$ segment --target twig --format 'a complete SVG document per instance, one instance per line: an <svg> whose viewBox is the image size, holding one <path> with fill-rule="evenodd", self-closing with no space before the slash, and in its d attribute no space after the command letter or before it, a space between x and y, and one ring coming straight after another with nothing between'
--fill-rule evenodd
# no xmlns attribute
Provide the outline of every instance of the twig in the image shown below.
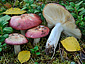
<svg viewBox="0 0 85 64"><path fill-rule="evenodd" d="M85 55L85 52L82 48L82 50Z"/></svg>
<svg viewBox="0 0 85 64"><path fill-rule="evenodd" d="M56 47L54 47L54 51L52 56L51 58L52 60L55 54L55 51Z"/></svg>
<svg viewBox="0 0 85 64"><path fill-rule="evenodd" d="M31 59L33 62L35 61L31 58Z"/></svg>
<svg viewBox="0 0 85 64"><path fill-rule="evenodd" d="M14 8L16 1L17 0L14 0L13 8Z"/></svg>
<svg viewBox="0 0 85 64"><path fill-rule="evenodd" d="M60 47L60 42L59 44L59 48L62 61L64 62L64 59L62 55Z"/></svg>
<svg viewBox="0 0 85 64"><path fill-rule="evenodd" d="M83 64L81 59L79 58L80 63Z"/></svg>

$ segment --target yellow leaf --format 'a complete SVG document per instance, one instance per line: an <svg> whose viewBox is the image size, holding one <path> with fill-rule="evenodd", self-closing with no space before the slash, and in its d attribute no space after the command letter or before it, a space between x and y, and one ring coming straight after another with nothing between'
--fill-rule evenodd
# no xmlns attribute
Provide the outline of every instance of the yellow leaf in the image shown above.
<svg viewBox="0 0 85 64"><path fill-rule="evenodd" d="M22 63L23 63L29 60L30 58L30 54L31 56L30 51L22 51L20 52L19 52L18 56L18 60Z"/></svg>
<svg viewBox="0 0 85 64"><path fill-rule="evenodd" d="M62 44L67 51L79 51L80 50L80 46L76 38L73 37L69 37L61 41Z"/></svg>
<svg viewBox="0 0 85 64"><path fill-rule="evenodd" d="M21 9L17 8L11 8L9 9L8 9L4 12L1 14L22 14L26 12L26 11L23 10L23 12Z"/></svg>

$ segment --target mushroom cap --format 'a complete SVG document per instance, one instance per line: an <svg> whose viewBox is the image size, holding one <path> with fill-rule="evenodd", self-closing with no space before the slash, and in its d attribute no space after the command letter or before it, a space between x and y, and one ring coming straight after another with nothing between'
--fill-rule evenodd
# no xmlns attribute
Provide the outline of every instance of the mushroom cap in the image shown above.
<svg viewBox="0 0 85 64"><path fill-rule="evenodd" d="M41 25L40 25L36 27L28 30L25 35L26 37L31 38L38 38L43 37L47 35L48 35L49 31L49 28L45 26Z"/></svg>
<svg viewBox="0 0 85 64"><path fill-rule="evenodd" d="M76 26L75 21L72 15L62 6L58 4L53 3L49 3L51 4L47 4L44 8L43 11L43 15L48 23L52 25L56 25L57 23L61 23L64 30L63 32L67 35L73 36L77 38L81 38L81 32Z"/></svg>
<svg viewBox="0 0 85 64"><path fill-rule="evenodd" d="M25 38L26 37L21 34L15 33L11 34L10 33L9 37L5 39L5 43L12 45L18 45L27 43L29 41Z"/></svg>
<svg viewBox="0 0 85 64"><path fill-rule="evenodd" d="M17 30L24 30L37 26L42 22L40 17L38 15L34 14L23 14L20 16L12 16L12 17L10 21L10 26Z"/></svg>

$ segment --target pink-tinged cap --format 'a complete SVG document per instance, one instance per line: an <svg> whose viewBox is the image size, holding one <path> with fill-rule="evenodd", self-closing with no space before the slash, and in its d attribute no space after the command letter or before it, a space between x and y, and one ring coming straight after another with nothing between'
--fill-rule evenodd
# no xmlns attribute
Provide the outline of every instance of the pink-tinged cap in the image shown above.
<svg viewBox="0 0 85 64"><path fill-rule="evenodd" d="M48 35L49 31L49 28L45 26L41 25L40 25L36 27L28 30L25 35L26 37L31 38L38 38L43 37L47 35Z"/></svg>
<svg viewBox="0 0 85 64"><path fill-rule="evenodd" d="M20 16L13 16L10 21L10 26L17 30L24 30L37 26L42 22L41 19L38 15L34 14L23 14Z"/></svg>
<svg viewBox="0 0 85 64"><path fill-rule="evenodd" d="M29 41L25 38L26 37L22 35L17 33L12 33L14 34L10 34L8 38L5 39L5 43L12 45L18 45L27 43Z"/></svg>

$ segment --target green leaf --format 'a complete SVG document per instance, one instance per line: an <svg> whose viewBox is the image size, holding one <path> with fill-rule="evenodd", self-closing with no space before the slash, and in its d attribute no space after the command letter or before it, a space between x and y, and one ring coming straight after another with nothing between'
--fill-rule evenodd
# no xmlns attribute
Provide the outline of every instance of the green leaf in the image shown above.
<svg viewBox="0 0 85 64"><path fill-rule="evenodd" d="M71 13L74 18L77 18L77 15L75 13Z"/></svg>
<svg viewBox="0 0 85 64"><path fill-rule="evenodd" d="M1 47L1 43L0 41L0 45Z"/></svg>
<svg viewBox="0 0 85 64"><path fill-rule="evenodd" d="M37 3L39 0L36 0Z"/></svg>
<svg viewBox="0 0 85 64"><path fill-rule="evenodd" d="M62 3L59 4L66 7L66 4Z"/></svg>
<svg viewBox="0 0 85 64"><path fill-rule="evenodd" d="M1 46L0 44L0 48L3 48L2 44Z"/></svg>
<svg viewBox="0 0 85 64"><path fill-rule="evenodd" d="M5 39L5 37L1 36L0 37L0 42L3 42Z"/></svg>
<svg viewBox="0 0 85 64"><path fill-rule="evenodd" d="M6 34L14 32L12 31L14 30L10 27L5 27L3 30L3 32Z"/></svg>
<svg viewBox="0 0 85 64"><path fill-rule="evenodd" d="M80 7L81 6L77 6L74 8L78 11Z"/></svg>
<svg viewBox="0 0 85 64"><path fill-rule="evenodd" d="M36 7L38 8L36 9L41 10L41 7L39 6Z"/></svg>
<svg viewBox="0 0 85 64"><path fill-rule="evenodd" d="M78 25L80 21L78 19L76 22L77 26Z"/></svg>
<svg viewBox="0 0 85 64"><path fill-rule="evenodd" d="M85 62L82 63L85 64Z"/></svg>
<svg viewBox="0 0 85 64"><path fill-rule="evenodd" d="M32 51L30 52L34 54L35 50L34 49L29 49Z"/></svg>
<svg viewBox="0 0 85 64"><path fill-rule="evenodd" d="M44 8L45 6L45 4L43 4L42 3L41 8Z"/></svg>
<svg viewBox="0 0 85 64"><path fill-rule="evenodd" d="M34 2L34 0L29 0L29 4L33 4Z"/></svg>
<svg viewBox="0 0 85 64"><path fill-rule="evenodd" d="M28 0L24 0L24 2L29 3L29 1Z"/></svg>
<svg viewBox="0 0 85 64"><path fill-rule="evenodd" d="M78 19L82 21L83 19L83 15L79 16L78 15Z"/></svg>
<svg viewBox="0 0 85 64"><path fill-rule="evenodd" d="M6 46L6 44L5 42L2 46L4 46L2 47Z"/></svg>
<svg viewBox="0 0 85 64"><path fill-rule="evenodd" d="M37 45L36 47L35 45L34 49L35 51L39 50Z"/></svg>
<svg viewBox="0 0 85 64"><path fill-rule="evenodd" d="M7 23L8 25L8 22L6 21L4 21L4 18L1 22L0 20L0 27L5 27Z"/></svg>
<svg viewBox="0 0 85 64"><path fill-rule="evenodd" d="M0 21L4 20L5 21L11 20L10 19L11 17L7 15L6 15L0 18Z"/></svg>
<svg viewBox="0 0 85 64"><path fill-rule="evenodd" d="M4 34L3 37L8 38L9 35L8 34Z"/></svg>
<svg viewBox="0 0 85 64"><path fill-rule="evenodd" d="M83 21L85 21L85 17L84 16Z"/></svg>
<svg viewBox="0 0 85 64"><path fill-rule="evenodd" d="M42 14L41 15L41 19L44 20L44 18Z"/></svg>
<svg viewBox="0 0 85 64"><path fill-rule="evenodd" d="M32 4L29 6L36 7L38 6L36 4Z"/></svg>
<svg viewBox="0 0 85 64"><path fill-rule="evenodd" d="M24 7L20 10L24 10L28 7Z"/></svg>
<svg viewBox="0 0 85 64"><path fill-rule="evenodd" d="M75 4L72 2L70 2L70 5L73 7L75 7Z"/></svg>
<svg viewBox="0 0 85 64"><path fill-rule="evenodd" d="M34 11L34 9L29 9L28 11L31 13L35 12Z"/></svg>
<svg viewBox="0 0 85 64"><path fill-rule="evenodd" d="M79 11L85 10L84 9L84 7L83 7L78 10Z"/></svg>
<svg viewBox="0 0 85 64"><path fill-rule="evenodd" d="M40 52L36 52L36 55L40 55Z"/></svg>
<svg viewBox="0 0 85 64"><path fill-rule="evenodd" d="M81 22L80 25L83 26L84 26L84 22Z"/></svg>
<svg viewBox="0 0 85 64"><path fill-rule="evenodd" d="M76 4L74 5L78 6L84 2L82 1Z"/></svg>
<svg viewBox="0 0 85 64"><path fill-rule="evenodd" d="M74 8L70 6L66 6L66 9L72 11L74 10Z"/></svg>
<svg viewBox="0 0 85 64"><path fill-rule="evenodd" d="M2 0L2 2L5 2L5 0Z"/></svg>
<svg viewBox="0 0 85 64"><path fill-rule="evenodd" d="M40 10L34 10L34 13L36 13L40 12Z"/></svg>
<svg viewBox="0 0 85 64"><path fill-rule="evenodd" d="M33 63L36 64L40 64L37 62Z"/></svg>
<svg viewBox="0 0 85 64"><path fill-rule="evenodd" d="M80 15L85 14L85 9L83 10L78 14Z"/></svg>
<svg viewBox="0 0 85 64"><path fill-rule="evenodd" d="M0 48L0 53L2 50L2 48Z"/></svg>
<svg viewBox="0 0 85 64"><path fill-rule="evenodd" d="M23 6L24 7L29 7L29 3L28 3Z"/></svg>

